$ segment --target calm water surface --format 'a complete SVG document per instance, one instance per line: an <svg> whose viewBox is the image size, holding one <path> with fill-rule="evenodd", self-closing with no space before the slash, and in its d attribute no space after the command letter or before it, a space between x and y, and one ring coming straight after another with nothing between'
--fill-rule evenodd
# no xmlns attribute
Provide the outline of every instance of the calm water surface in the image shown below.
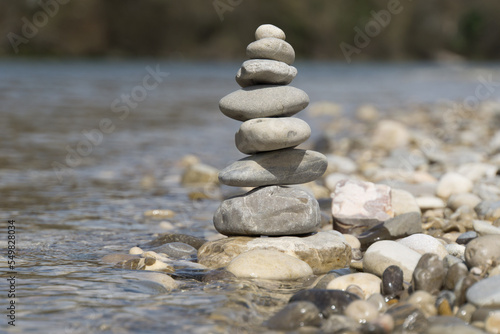
<svg viewBox="0 0 500 334"><path fill-rule="evenodd" d="M274 309L286 301L297 285L256 286L252 281L235 284L202 284L192 280L181 281L181 288L170 293L160 293L155 288L141 285L127 277L128 272L101 265L97 259L112 252L127 252L130 247L153 239L155 233L175 232L207 237L215 233L211 220L219 202L210 200L195 202L189 200L188 191L178 184L182 169L177 163L185 154L195 154L204 162L219 168L242 156L234 147L233 136L240 123L224 117L218 110L218 99L238 88L233 78L240 63L182 63L147 61L114 62L70 61L14 61L2 60L0 65L0 185L2 276L6 278L6 220L15 218L17 247L16 326L8 329L4 311L0 321L0 332L25 333L47 332L54 333L154 333L158 332L185 333L241 333L259 331L259 324ZM374 64L352 65L321 63L296 63L299 74L292 84L306 91L313 102L330 101L339 104L347 117L361 104L370 103L382 109L400 108L417 103L430 103L449 100L461 102L466 97L474 94L480 75L500 82L500 66L479 64L440 65L430 64ZM113 130L94 140L97 144L80 148L86 155L72 161L73 167L68 167L66 155L85 139L84 133L98 129L103 119ZM142 213L152 209L170 209L178 213L171 221L175 230L164 230L157 220L146 219ZM157 67L168 74L154 90L139 90L148 71ZM129 114L121 120L122 112L114 112L112 105L115 100L123 107L122 95L135 93L140 101L129 106ZM7 281L3 278L0 282L2 309L6 306ZM317 135L321 125L305 112L298 115L310 122ZM54 166L67 166L64 173L55 171Z"/></svg>

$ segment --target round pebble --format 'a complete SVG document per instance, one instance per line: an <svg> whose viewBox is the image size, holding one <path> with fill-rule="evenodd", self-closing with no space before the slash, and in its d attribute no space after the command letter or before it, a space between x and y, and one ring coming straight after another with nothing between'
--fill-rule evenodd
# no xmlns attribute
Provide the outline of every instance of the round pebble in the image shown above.
<svg viewBox="0 0 500 334"><path fill-rule="evenodd" d="M272 37L284 40L286 39L286 36L283 30L271 24L262 24L256 29L255 34L255 39L257 40L269 37Z"/></svg>
<svg viewBox="0 0 500 334"><path fill-rule="evenodd" d="M441 287L444 281L445 276L445 272L443 264L438 255L430 253L425 253L420 259L413 273L413 286L415 290L423 290L435 295L439 293Z"/></svg>
<svg viewBox="0 0 500 334"><path fill-rule="evenodd" d="M133 247L129 250L129 254L134 255L139 255L143 253L144 251L139 247Z"/></svg>
<svg viewBox="0 0 500 334"><path fill-rule="evenodd" d="M297 329L304 326L310 326L319 327L321 323L322 318L319 310L313 303L305 301L296 301L288 304L281 310L270 318L267 322L267 326L269 329L276 330L289 331Z"/></svg>
<svg viewBox="0 0 500 334"><path fill-rule="evenodd" d="M362 300L356 300L349 304L346 309L344 313L347 316L360 323L364 323L372 321L377 318L379 314L377 309L372 303Z"/></svg>
<svg viewBox="0 0 500 334"><path fill-rule="evenodd" d="M327 289L331 289L346 290L348 286L353 284L359 286L366 298L375 293L380 293L381 279L375 275L368 273L355 273L338 277L334 279L327 285Z"/></svg>
<svg viewBox="0 0 500 334"><path fill-rule="evenodd" d="M313 271L309 265L303 261L297 258L277 251L267 250L253 250L241 254L234 258L229 264L226 269L237 277L242 278L253 278L279 280L292 280L312 275Z"/></svg>
<svg viewBox="0 0 500 334"><path fill-rule="evenodd" d="M468 243L465 252L465 258L466 262L469 267L480 267L484 268L492 264L493 261L498 261L500 257L500 235L487 235L476 238Z"/></svg>

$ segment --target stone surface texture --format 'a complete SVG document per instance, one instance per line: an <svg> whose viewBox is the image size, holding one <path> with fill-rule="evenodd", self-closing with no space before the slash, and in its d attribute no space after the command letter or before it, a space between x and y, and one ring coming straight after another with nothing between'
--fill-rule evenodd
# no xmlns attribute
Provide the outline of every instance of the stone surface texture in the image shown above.
<svg viewBox="0 0 500 334"><path fill-rule="evenodd" d="M268 59L280 61L290 65L294 62L295 58L295 52L291 45L285 41L279 38L271 37L266 37L257 40L251 43L247 47L246 52L247 56L251 59Z"/></svg>
<svg viewBox="0 0 500 334"><path fill-rule="evenodd" d="M395 216L392 210L390 193L391 189L389 186L354 180L344 180L337 183L335 191L332 195L332 213L335 223L335 229L344 233L348 233L357 235L365 230L389 219Z"/></svg>
<svg viewBox="0 0 500 334"><path fill-rule="evenodd" d="M282 85L286 85L292 82L292 80L297 76L297 69L294 67L286 64L286 63L273 60L261 59L257 59L253 60L249 60L244 62L238 71L235 80L242 87L252 86L261 84Z"/></svg>
<svg viewBox="0 0 500 334"><path fill-rule="evenodd" d="M235 140L236 146L240 152L247 154L253 154L259 152L269 151L287 148L294 147L306 141L311 136L311 129L307 123L301 119L287 117L289 118L260 118L249 120L243 123L235 135Z"/></svg>
<svg viewBox="0 0 500 334"><path fill-rule="evenodd" d="M272 236L297 235L315 232L319 229L321 222L321 215L319 205L315 198L307 192L299 189L283 186L270 186L257 188L243 195L224 200L214 215L214 225L218 232L225 235L241 235L248 236L263 235Z"/></svg>
<svg viewBox="0 0 500 334"><path fill-rule="evenodd" d="M199 263L211 268L218 268L225 267L234 258L240 254L249 250L260 249L276 250L298 258L309 264L315 274L322 274L334 269L343 268L350 263L352 255L351 248L339 232L333 231L327 231L325 232L319 232L313 235L305 237L293 237L289 236L285 237L262 238L240 237L230 237L206 243L198 250L198 259Z"/></svg>
<svg viewBox="0 0 500 334"><path fill-rule="evenodd" d="M324 155L318 152L309 150L293 149L285 149L281 150L259 153L237 161L223 169L219 174L219 181L223 184L231 186L256 187L270 185L285 185L306 183L315 180L323 175L327 167L327 161Z"/></svg>

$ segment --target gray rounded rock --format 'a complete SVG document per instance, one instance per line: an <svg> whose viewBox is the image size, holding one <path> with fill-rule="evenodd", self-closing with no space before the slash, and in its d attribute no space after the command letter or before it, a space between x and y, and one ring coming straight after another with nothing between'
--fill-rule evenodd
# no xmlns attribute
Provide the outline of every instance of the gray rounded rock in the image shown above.
<svg viewBox="0 0 500 334"><path fill-rule="evenodd" d="M291 86L273 85L259 85L243 88L231 93L222 98L219 103L219 108L223 114L236 120L243 121L256 118L267 117L287 117L292 116L307 107L309 103L309 97L305 92L297 88Z"/></svg>
<svg viewBox="0 0 500 334"><path fill-rule="evenodd" d="M306 183L313 181L322 176L327 167L327 158L321 153L309 150L293 149L284 149L281 150L259 153L243 159L238 160L222 170L219 174L219 181L223 184L231 186L252 187L257 187L269 185L285 185Z"/></svg>
<svg viewBox="0 0 500 334"><path fill-rule="evenodd" d="M471 286L467 291L466 294L467 301L479 307L500 307L500 276L493 276L488 278L487 278L480 281Z"/></svg>
<svg viewBox="0 0 500 334"><path fill-rule="evenodd" d="M423 290L435 295L439 293L444 281L446 273L442 261L437 254L431 253L424 253L420 259L413 273L413 284L414 290Z"/></svg>
<svg viewBox="0 0 500 334"><path fill-rule="evenodd" d="M319 327L322 320L319 309L313 303L306 301L296 301L288 304L281 310L273 316L267 321L267 327L270 329L288 331L297 329L304 326L312 326Z"/></svg>
<svg viewBox="0 0 500 334"><path fill-rule="evenodd" d="M257 188L243 195L224 200L214 215L214 226L219 233L226 235L243 235L247 236L258 235L276 236L305 234L318 231L321 222L321 218L319 205L315 198L307 192L296 188L277 186L270 186L261 188Z"/></svg>
<svg viewBox="0 0 500 334"><path fill-rule="evenodd" d="M498 261L500 258L500 235L487 235L476 238L468 243L465 252L465 258L466 262L469 267L480 267L484 268L489 265L494 261Z"/></svg>
<svg viewBox="0 0 500 334"><path fill-rule="evenodd" d="M241 87L245 87L262 84L267 84L286 85L292 82L292 80L297 76L297 69L294 67L286 64L286 63L273 60L263 59L256 59L250 60L244 62L238 71L236 77L236 81Z"/></svg>
<svg viewBox="0 0 500 334"><path fill-rule="evenodd" d="M283 40L278 38L272 37L266 37L253 42L248 45L246 51L248 58L253 59L269 59L274 60L281 61L289 65L293 63L295 59L295 52L293 48L290 44Z"/></svg>
<svg viewBox="0 0 500 334"><path fill-rule="evenodd" d="M235 135L236 148L243 153L250 154L259 152L276 150L285 148L294 147L306 141L311 136L311 129L307 123L301 119L286 117L284 118L259 118L246 121L241 125L239 130Z"/></svg>
<svg viewBox="0 0 500 334"><path fill-rule="evenodd" d="M258 40L263 38L272 37L284 40L286 39L286 36L283 30L271 24L261 24L256 30L255 35L255 39Z"/></svg>

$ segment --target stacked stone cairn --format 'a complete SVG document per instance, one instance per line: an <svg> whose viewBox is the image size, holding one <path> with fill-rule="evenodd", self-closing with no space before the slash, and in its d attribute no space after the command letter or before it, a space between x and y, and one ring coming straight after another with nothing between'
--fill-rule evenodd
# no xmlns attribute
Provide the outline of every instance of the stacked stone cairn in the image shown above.
<svg viewBox="0 0 500 334"><path fill-rule="evenodd" d="M305 191L283 185L307 183L321 177L327 168L327 158L318 152L293 148L309 139L311 132L309 125L301 119L290 117L307 107L310 99L305 92L295 87L287 86L297 74L297 70L291 65L295 58L295 53L291 45L285 41L285 35L282 30L272 25L262 25L256 31L256 41L248 45L247 54L250 60L244 62L236 76L236 81L243 88L222 98L219 105L221 110L226 116L243 122L234 139L238 150L251 156L235 162L220 172L219 177L220 182L229 186L258 187L241 197L224 201L217 211L214 218L215 228L221 233L227 235L276 236L308 234L316 231L320 228L320 212L318 203L315 198Z"/></svg>
<svg viewBox="0 0 500 334"><path fill-rule="evenodd" d="M297 257L310 265L315 274L344 266L350 261L351 251L337 232L318 232L321 224L321 215L318 202L308 191L290 186L314 181L323 175L327 167L327 158L319 152L295 148L310 137L311 130L308 124L301 119L290 117L307 107L310 98L303 90L287 85L297 76L297 70L291 65L295 59L295 53L291 45L285 41L284 31L272 25L267 24L259 26L255 33L256 40L247 46L248 60L243 63L236 76L236 81L242 88L222 98L219 104L220 109L224 115L243 122L235 136L236 148L248 156L229 165L219 173L219 181L225 185L239 187L255 187L247 193L224 200L214 215L214 225L217 231L229 238L207 243L198 253L200 263L210 267L226 266L238 254L253 250L273 250ZM258 238L264 236L276 238Z"/></svg>

